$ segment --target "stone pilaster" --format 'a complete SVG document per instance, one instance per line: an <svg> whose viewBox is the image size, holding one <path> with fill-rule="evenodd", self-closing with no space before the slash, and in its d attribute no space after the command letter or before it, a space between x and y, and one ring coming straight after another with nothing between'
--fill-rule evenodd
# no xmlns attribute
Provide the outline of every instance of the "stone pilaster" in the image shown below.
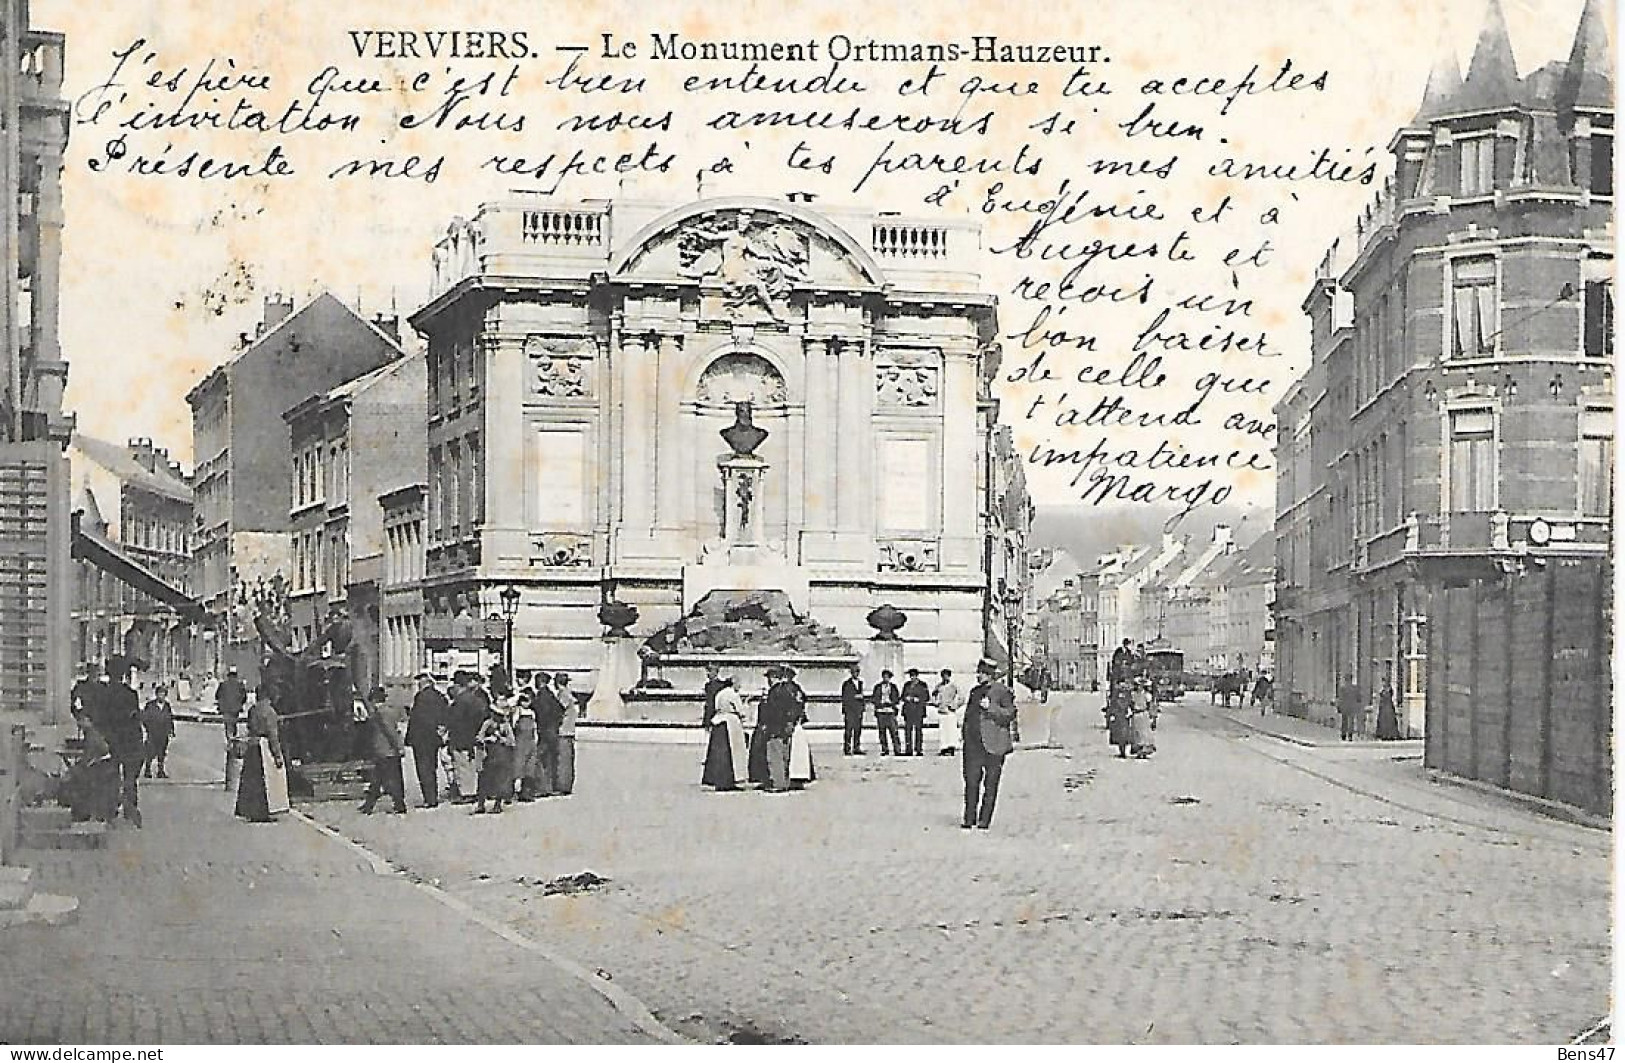
<svg viewBox="0 0 1625 1063"><path fill-rule="evenodd" d="M483 453L471 455L470 461L484 461L485 520L482 568L519 566L527 563L529 548L526 501L536 490L535 484L527 483L527 457L535 443L527 438L523 404L529 389L529 368L521 336L484 334L477 339L485 365L485 385L482 396L486 417L482 437Z"/></svg>

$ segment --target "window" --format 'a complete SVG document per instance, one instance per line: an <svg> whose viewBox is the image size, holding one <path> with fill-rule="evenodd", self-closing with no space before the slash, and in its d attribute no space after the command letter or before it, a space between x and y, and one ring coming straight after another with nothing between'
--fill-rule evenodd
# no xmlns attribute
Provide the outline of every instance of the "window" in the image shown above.
<svg viewBox="0 0 1625 1063"><path fill-rule="evenodd" d="M1448 480L1449 510L1456 512L1487 512L1495 509L1496 471L1494 428L1494 414L1487 409L1453 411L1450 415L1450 446Z"/></svg>
<svg viewBox="0 0 1625 1063"><path fill-rule="evenodd" d="M1611 515L1613 496L1613 410L1608 408L1585 408L1580 413L1580 437L1578 457L1579 499L1579 511L1582 516L1606 517Z"/></svg>
<svg viewBox="0 0 1625 1063"><path fill-rule="evenodd" d="M1584 354L1594 357L1612 357L1614 313L1611 281L1588 281L1584 288Z"/></svg>
<svg viewBox="0 0 1625 1063"><path fill-rule="evenodd" d="M1493 134L1460 141L1460 196L1488 195L1494 189L1495 138Z"/></svg>
<svg viewBox="0 0 1625 1063"><path fill-rule="evenodd" d="M1591 138L1589 189L1595 195L1612 195L1614 182L1613 167L1613 137L1609 135L1600 135L1594 132Z"/></svg>
<svg viewBox="0 0 1625 1063"><path fill-rule="evenodd" d="M1496 333L1496 263L1492 256L1455 259L1452 264L1451 349L1454 358L1484 357L1493 353Z"/></svg>

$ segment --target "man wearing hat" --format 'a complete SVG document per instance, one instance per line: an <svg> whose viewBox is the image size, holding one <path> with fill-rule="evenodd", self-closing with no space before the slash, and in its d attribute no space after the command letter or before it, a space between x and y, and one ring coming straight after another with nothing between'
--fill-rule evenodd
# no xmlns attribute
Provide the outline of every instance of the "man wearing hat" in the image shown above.
<svg viewBox="0 0 1625 1063"><path fill-rule="evenodd" d="M978 680L969 693L964 717L962 738L963 746L962 762L965 794L962 828L989 829L995 805L1005 759L1014 746L1011 726L1016 714L1015 700L1011 689L997 678L999 667L992 659L983 658L977 666Z"/></svg>
<svg viewBox="0 0 1625 1063"><path fill-rule="evenodd" d="M441 743L441 729L445 726L449 703L427 671L417 675L418 687L409 711L405 743L411 750L424 807L436 808L439 801L439 785L438 768Z"/></svg>
<svg viewBox="0 0 1625 1063"><path fill-rule="evenodd" d="M231 739L236 737L240 721L247 699L247 690L236 668L228 668L226 676L217 686L215 694L216 706L224 723L226 738Z"/></svg>
<svg viewBox="0 0 1625 1063"><path fill-rule="evenodd" d="M403 814L408 810L404 798L404 784L401 761L404 750L400 730L401 714L399 708L389 703L384 688L376 687L368 695L368 718L362 726L366 731L366 744L373 767L360 812L371 814L380 796L387 795L391 798L394 813Z"/></svg>
<svg viewBox="0 0 1625 1063"><path fill-rule="evenodd" d="M897 715L901 698L898 687L893 681L893 673L889 670L882 670L880 681L874 686L871 698L875 707L877 727L882 755L899 755L903 752L897 726Z"/></svg>
<svg viewBox="0 0 1625 1063"><path fill-rule="evenodd" d="M858 663L854 662L850 668L850 673L843 682L841 689L841 699L843 722L843 755L862 755L862 734L865 700Z"/></svg>
<svg viewBox="0 0 1625 1063"><path fill-rule="evenodd" d="M902 715L904 726L904 754L910 756L923 756L923 728L930 696L929 686L920 678L920 669L910 667L907 671L907 679L901 690Z"/></svg>
<svg viewBox="0 0 1625 1063"><path fill-rule="evenodd" d="M805 712L805 694L793 679L794 671L784 666L775 666L767 672L771 683L764 699L758 725L766 732L767 790L781 792L791 788L791 742L795 730L803 720Z"/></svg>

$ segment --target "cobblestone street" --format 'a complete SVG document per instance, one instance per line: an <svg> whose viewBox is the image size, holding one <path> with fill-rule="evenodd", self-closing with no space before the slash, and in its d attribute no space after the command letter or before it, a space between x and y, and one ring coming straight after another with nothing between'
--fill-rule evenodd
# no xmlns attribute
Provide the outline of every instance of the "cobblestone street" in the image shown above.
<svg viewBox="0 0 1625 1063"><path fill-rule="evenodd" d="M822 779L803 794L713 793L699 787L700 747L584 742L577 794L471 819L464 807L364 818L345 805L323 805L319 816L389 859L628 987L667 1023L697 1040L1205 1042L1558 1042L1579 1034L1609 1010L1609 834L1530 813L1500 798L1426 780L1417 745L1311 748L1252 732L1195 699L1164 711L1154 759L1120 761L1105 744L1096 698L1072 697L1060 707L1063 749L1021 749L1010 759L993 831L961 832L957 759L843 759L826 744L815 748ZM611 881L587 894L545 895L540 883L589 870ZM1042 736L1030 706L1024 732Z"/></svg>
<svg viewBox="0 0 1625 1063"><path fill-rule="evenodd" d="M288 816L276 824L248 825L233 818L218 773L199 762L206 751L214 762L221 729L185 724L170 763L173 780L143 783L144 830L120 826L108 851L24 853L39 889L78 896L81 913L73 926L0 929L0 1043L179 1043L647 1042L652 1038L602 996L535 953L490 931L398 876L376 874L364 855Z"/></svg>

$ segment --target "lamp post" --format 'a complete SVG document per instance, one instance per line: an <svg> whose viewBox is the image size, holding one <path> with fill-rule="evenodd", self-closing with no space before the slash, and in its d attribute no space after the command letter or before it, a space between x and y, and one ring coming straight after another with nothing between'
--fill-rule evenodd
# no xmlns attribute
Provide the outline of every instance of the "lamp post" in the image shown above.
<svg viewBox="0 0 1625 1063"><path fill-rule="evenodd" d="M501 605L501 614L505 624L505 648L504 661L509 683L516 683L514 667L514 622L522 594L516 585L508 584L499 594Z"/></svg>
<svg viewBox="0 0 1625 1063"><path fill-rule="evenodd" d="M1009 681L1013 690L1016 682L1017 654L1016 642L1020 620L1020 612L1023 596L1019 588L1014 584L1001 580L1001 591L1007 631L1007 653L1009 661Z"/></svg>

